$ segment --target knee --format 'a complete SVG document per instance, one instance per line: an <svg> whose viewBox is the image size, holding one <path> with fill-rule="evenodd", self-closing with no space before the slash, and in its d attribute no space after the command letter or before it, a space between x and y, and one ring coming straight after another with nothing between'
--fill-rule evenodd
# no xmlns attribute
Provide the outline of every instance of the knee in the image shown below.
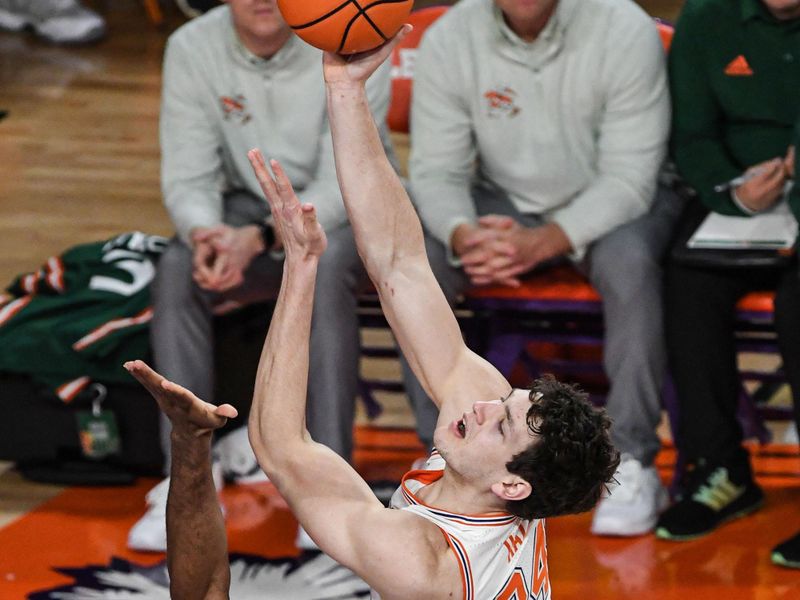
<svg viewBox="0 0 800 600"><path fill-rule="evenodd" d="M632 299L646 294L660 299L663 277L663 270L660 261L645 240L638 236L621 232L620 236L612 234L597 242L590 252L590 272L592 281L598 288L605 301L609 296L620 299Z"/></svg>
<svg viewBox="0 0 800 600"><path fill-rule="evenodd" d="M159 259L153 281L151 285L151 295L155 304L161 304L171 298L178 296L182 297L193 289L193 271L192 252L184 243L177 239L173 239Z"/></svg>

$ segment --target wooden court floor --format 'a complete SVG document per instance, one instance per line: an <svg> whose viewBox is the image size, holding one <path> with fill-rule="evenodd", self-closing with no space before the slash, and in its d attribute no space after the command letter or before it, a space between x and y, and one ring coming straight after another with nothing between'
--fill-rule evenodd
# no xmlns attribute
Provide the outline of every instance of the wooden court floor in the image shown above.
<svg viewBox="0 0 800 600"><path fill-rule="evenodd" d="M168 25L163 31L151 27L138 0L86 1L108 17L110 38L88 48L61 48L38 43L32 36L0 33L0 110L8 110L8 117L0 123L0 285L68 246L135 229L169 236L171 229L159 196L157 128L161 56L168 31L182 21L173 8L167 6ZM680 544L657 541L651 535L633 539L600 539L588 535L589 514L548 521L550 573L555 598L566 600L626 598L665 599L800 599L800 572L771 567L768 557L770 547L800 527L800 459L795 445L755 448L757 474L767 493L768 504L758 515L726 526L709 538ZM141 515L145 494L156 480L140 480L135 486L119 488L66 488L27 483L7 464L0 464L0 600L31 598L166 598L163 583L163 556L130 552L124 547L128 529ZM271 484L228 487L223 491L231 553L245 557L238 581L269 581L232 597L287 599L350 597L316 589L306 577L335 572L316 561L300 564L293 542L296 523ZM369 478L398 478L421 450L409 428L411 418L402 399L388 398L389 415L376 425L362 421L357 432L356 466ZM673 20L680 4L677 0L650 0L642 3L655 15ZM669 480L675 453L667 446L658 457L659 470L665 481Z"/></svg>

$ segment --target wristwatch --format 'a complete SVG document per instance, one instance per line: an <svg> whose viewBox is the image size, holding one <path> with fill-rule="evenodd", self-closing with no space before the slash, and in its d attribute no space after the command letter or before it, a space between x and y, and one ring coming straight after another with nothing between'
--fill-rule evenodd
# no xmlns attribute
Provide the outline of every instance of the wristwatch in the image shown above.
<svg viewBox="0 0 800 600"><path fill-rule="evenodd" d="M273 225L267 222L262 222L255 224L259 227L264 247L266 252L270 251L274 247L276 239L275 231Z"/></svg>

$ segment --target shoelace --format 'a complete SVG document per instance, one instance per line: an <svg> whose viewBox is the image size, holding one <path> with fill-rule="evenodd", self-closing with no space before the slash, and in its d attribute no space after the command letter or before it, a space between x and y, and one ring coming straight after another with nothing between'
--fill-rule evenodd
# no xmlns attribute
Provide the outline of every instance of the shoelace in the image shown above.
<svg viewBox="0 0 800 600"><path fill-rule="evenodd" d="M692 495L692 499L709 507L714 511L718 512L741 496L745 490L745 486L737 486L729 480L727 468L722 467L718 467L710 474L706 480Z"/></svg>

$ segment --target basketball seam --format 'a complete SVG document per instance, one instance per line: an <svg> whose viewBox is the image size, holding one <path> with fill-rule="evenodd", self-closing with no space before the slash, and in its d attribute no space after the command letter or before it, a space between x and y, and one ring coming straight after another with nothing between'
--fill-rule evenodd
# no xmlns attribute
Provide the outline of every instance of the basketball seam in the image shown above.
<svg viewBox="0 0 800 600"><path fill-rule="evenodd" d="M343 9L353 2L353 0L346 0L342 4L325 14L309 22L303 24L297 25L289 25L294 30L301 29L313 26L330 17ZM395 1L402 1L400 0L392 0Z"/></svg>
<svg viewBox="0 0 800 600"><path fill-rule="evenodd" d="M372 20L369 16L366 11L374 6L382 4L399 3L405 2L408 0L378 0L369 4L362 8L356 0L351 0L358 10L358 12L350 21L347 25L343 34L337 53L341 52L344 47L351 28L357 19L362 16L366 19L369 24L380 36L384 41L388 41L388 38L376 24Z"/></svg>
<svg viewBox="0 0 800 600"><path fill-rule="evenodd" d="M363 16L366 20L371 26L381 37L384 41L388 41L387 37L381 30L372 20L369 16L366 11L368 7L362 8L359 4L357 0L352 0L359 12L359 15Z"/></svg>

